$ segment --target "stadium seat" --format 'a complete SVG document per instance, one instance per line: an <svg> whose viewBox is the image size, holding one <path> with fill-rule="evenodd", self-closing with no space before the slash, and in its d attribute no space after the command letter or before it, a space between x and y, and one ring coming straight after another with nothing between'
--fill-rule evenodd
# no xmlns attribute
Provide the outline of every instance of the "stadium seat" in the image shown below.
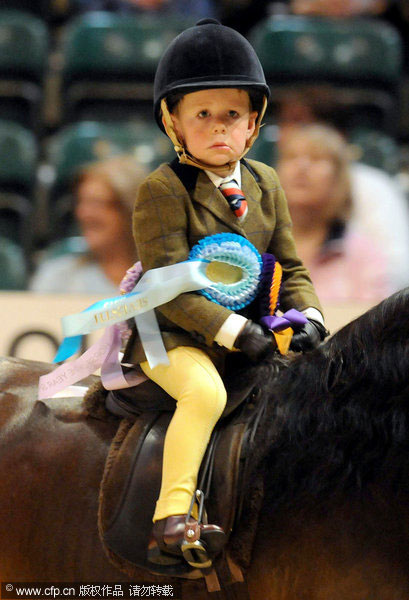
<svg viewBox="0 0 409 600"><path fill-rule="evenodd" d="M121 123L87 122L82 122L70 125L60 130L48 144L47 155L47 162L52 168L54 175L48 194L49 217L54 229L52 237L57 238L70 234L75 235L77 231L72 219L72 184L75 177L81 167L88 163L105 159L118 154L131 153L148 171L152 170L161 163L170 160L174 157L174 152L171 144L167 137L158 130L157 125L134 121Z"/></svg>
<svg viewBox="0 0 409 600"><path fill-rule="evenodd" d="M70 4L70 0L64 0L64 2L58 2L58 0L1 0L2 8L17 10L28 12L36 15L42 18L48 18L56 9L55 4Z"/></svg>
<svg viewBox="0 0 409 600"><path fill-rule="evenodd" d="M27 283L27 272L23 252L21 248L8 239L0 236L0 290L25 290Z"/></svg>
<svg viewBox="0 0 409 600"><path fill-rule="evenodd" d="M153 78L158 61L164 50L171 40L191 23L148 15L138 16L123 15L106 12L90 12L72 20L66 28L61 50L63 62L61 78L64 117L66 122L78 120L112 120L129 118L135 115L135 111L148 104L150 112L153 90Z"/></svg>
<svg viewBox="0 0 409 600"><path fill-rule="evenodd" d="M23 11L0 9L0 117L18 122L34 129L38 128L41 121L41 112L43 96L43 80L48 58L48 51L49 39L47 27L41 19Z"/></svg>
<svg viewBox="0 0 409 600"><path fill-rule="evenodd" d="M397 173L399 165L399 147L395 140L390 136L382 132L376 130L365 128L355 128L348 133L347 138L351 152L351 159L378 168L387 172L392 175ZM247 156L253 159L258 160L266 164L275 168L278 160L278 150L279 128L277 125L267 124L261 128L259 136Z"/></svg>
<svg viewBox="0 0 409 600"><path fill-rule="evenodd" d="M16 123L10 121L0 120L0 234L18 244L28 256L33 237L32 218L35 202L35 197L34 193L38 160L38 148L36 139L33 132Z"/></svg>
<svg viewBox="0 0 409 600"><path fill-rule="evenodd" d="M399 157L400 153L398 145L393 138L382 132L375 130L364 128L355 128L349 134L348 138L353 150L353 158L366 164L383 170L392 175L397 174L399 167Z"/></svg>
<svg viewBox="0 0 409 600"><path fill-rule="evenodd" d="M267 124L260 128L259 135L253 146L247 156L252 159L262 162L270 166L275 167L278 156L278 150L277 146L279 129L276 125L271 124Z"/></svg>
<svg viewBox="0 0 409 600"><path fill-rule="evenodd" d="M24 252L27 257L31 247L33 236L32 223L33 207L31 203L27 198L18 195L0 191L0 236L5 237L19 246Z"/></svg>
<svg viewBox="0 0 409 600"><path fill-rule="evenodd" d="M18 123L0 119L0 190L14 193L23 194L32 199L35 181L39 150L36 138L32 131L27 129Z"/></svg>
<svg viewBox="0 0 409 600"><path fill-rule="evenodd" d="M53 259L68 254L81 255L86 253L88 249L87 243L84 237L80 236L67 236L69 237L64 237L51 243L47 248L43 256L43 260Z"/></svg>
<svg viewBox="0 0 409 600"><path fill-rule="evenodd" d="M268 82L272 89L273 100L280 100L288 90L313 84L322 87L326 94L332 95L334 103L346 109L360 110L359 119L367 120L372 119L379 125L380 118L385 129L393 131L396 121L398 87L402 62L402 41L397 31L387 23L368 18L348 19L313 18L292 15L266 19L254 27L249 36L262 62Z"/></svg>

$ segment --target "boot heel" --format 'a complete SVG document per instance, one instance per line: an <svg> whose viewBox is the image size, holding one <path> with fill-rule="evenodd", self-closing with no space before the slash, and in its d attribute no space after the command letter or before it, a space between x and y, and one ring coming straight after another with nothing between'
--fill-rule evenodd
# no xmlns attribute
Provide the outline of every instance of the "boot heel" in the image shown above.
<svg viewBox="0 0 409 600"><path fill-rule="evenodd" d="M183 563L183 557L171 554L165 552L160 549L156 542L151 542L148 548L147 556L147 560L154 564L165 566L169 566Z"/></svg>

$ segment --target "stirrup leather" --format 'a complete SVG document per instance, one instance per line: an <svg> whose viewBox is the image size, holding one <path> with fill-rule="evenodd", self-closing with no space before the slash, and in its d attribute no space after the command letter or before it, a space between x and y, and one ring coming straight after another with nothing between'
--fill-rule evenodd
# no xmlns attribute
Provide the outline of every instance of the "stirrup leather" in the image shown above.
<svg viewBox="0 0 409 600"><path fill-rule="evenodd" d="M186 519L184 537L181 546L184 559L193 567L201 569L206 569L212 567L212 560L206 548L200 538L201 531L200 526L204 517L207 524L207 516L204 510L204 493L200 490L196 490L192 497L191 503L189 509ZM199 505L197 522L192 520L192 511L196 500Z"/></svg>

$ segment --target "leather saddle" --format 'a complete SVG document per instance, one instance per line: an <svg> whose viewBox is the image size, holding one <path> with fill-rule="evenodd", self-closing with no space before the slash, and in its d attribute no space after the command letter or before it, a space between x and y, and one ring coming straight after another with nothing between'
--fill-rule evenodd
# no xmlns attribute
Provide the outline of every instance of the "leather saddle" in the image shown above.
<svg viewBox="0 0 409 600"><path fill-rule="evenodd" d="M105 402L109 411L130 421L126 435L108 461L101 490L101 499L99 515L99 527L102 540L111 555L157 574L195 578L203 575L182 559L179 565L158 565L147 561L147 549L151 531L154 508L160 489L162 459L164 438L175 407L175 401L150 379L134 388L112 391L107 394ZM255 431L264 413L265 403L250 377L246 377L247 369L240 364L240 358L229 366L225 381L228 397L226 408L214 430L199 473L198 486L205 494L205 508L210 522L219 524L229 536L240 517L243 504L243 486L248 475L247 471L248 459L252 452Z"/></svg>

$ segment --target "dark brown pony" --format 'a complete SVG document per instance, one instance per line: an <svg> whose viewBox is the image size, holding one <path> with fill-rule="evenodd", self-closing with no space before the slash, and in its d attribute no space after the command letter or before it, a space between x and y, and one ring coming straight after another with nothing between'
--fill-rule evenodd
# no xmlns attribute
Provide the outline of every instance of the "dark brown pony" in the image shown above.
<svg viewBox="0 0 409 600"><path fill-rule="evenodd" d="M409 596L409 342L409 290L405 290L388 299L334 335L317 350L288 360L284 365L273 357L244 374L269 400L267 413L257 432L258 451L253 457L251 487L261 473L265 490L251 562L246 574L250 600L406 600ZM110 564L102 549L97 530L97 510L99 486L109 445L118 425L118 420L102 421L87 417L76 401L52 401L54 407L36 400L36 388L39 375L50 370L50 365L13 359L2 359L0 369L0 581L124 582L127 577ZM182 583L183 600L210 598L202 581ZM232 552L240 553L240 543L253 507L245 505L243 520L229 542ZM160 578L141 571L139 582L164 582Z"/></svg>

